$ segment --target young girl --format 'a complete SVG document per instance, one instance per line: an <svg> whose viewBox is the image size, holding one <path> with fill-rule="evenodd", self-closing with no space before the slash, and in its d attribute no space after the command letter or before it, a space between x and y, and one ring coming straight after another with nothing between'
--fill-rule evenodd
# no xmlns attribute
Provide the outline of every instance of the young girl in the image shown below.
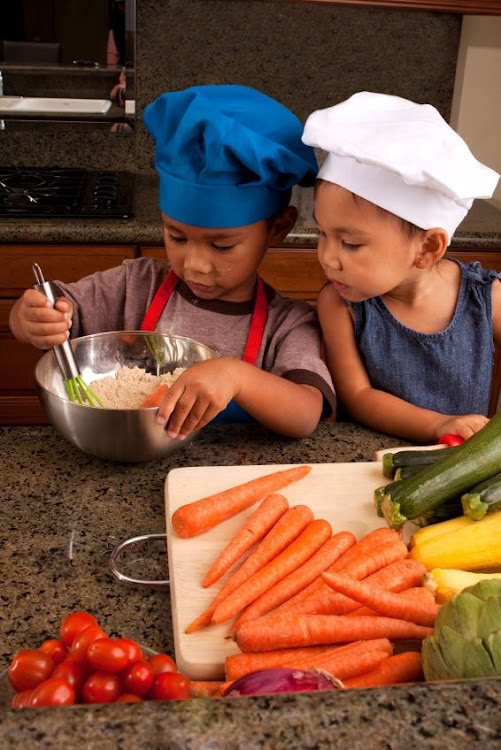
<svg viewBox="0 0 501 750"><path fill-rule="evenodd" d="M501 346L501 274L444 257L454 231L470 209L474 198L490 198L500 176L477 161L461 139L431 105L419 105L398 97L362 92L338 105L312 113L306 122L303 141L328 152L315 189L315 216L319 229L318 255L328 281L319 296L318 307L328 361L339 400L352 417L380 431L425 443L436 442L442 434L451 433L467 438L486 424L493 363L493 340Z"/></svg>
<svg viewBox="0 0 501 750"><path fill-rule="evenodd" d="M59 283L65 295L52 310L44 296L30 288L15 304L10 319L11 330L18 339L44 349L63 343L71 327L71 337L111 330L155 330L194 338L217 350L222 357L191 365L172 386L158 410L157 421L166 426L169 437L182 439L226 411L230 403L232 419L253 418L274 431L293 437L307 436L317 425L322 413L329 414L336 407L331 378L321 355L321 333L314 309L304 302L284 299L258 277L257 270L269 246L281 243L296 222L297 210L289 204L293 184L313 185L317 170L314 150L301 142L302 124L285 106L253 89L240 86L201 86L162 95L145 109L144 121L156 144L156 164L166 252L169 265L147 258L125 261L120 267L86 277L77 283Z"/></svg>

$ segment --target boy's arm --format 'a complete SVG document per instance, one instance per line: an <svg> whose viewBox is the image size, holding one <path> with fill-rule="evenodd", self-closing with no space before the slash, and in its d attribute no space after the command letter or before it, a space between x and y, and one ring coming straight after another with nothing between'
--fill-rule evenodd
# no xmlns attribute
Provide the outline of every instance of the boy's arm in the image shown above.
<svg viewBox="0 0 501 750"><path fill-rule="evenodd" d="M419 407L383 391L373 388L357 347L352 319L349 311L336 291L332 286L326 285L320 293L318 303L318 312L324 335L326 357L333 379L339 400L356 420L382 432L425 443L435 443L442 434L458 434L466 438L482 427L488 419L480 415L470 415L456 416L446 415Z"/></svg>
<svg viewBox="0 0 501 750"><path fill-rule="evenodd" d="M493 330L493 338L496 345L501 349L501 277L498 281L494 280L492 287L492 308Z"/></svg>
<svg viewBox="0 0 501 750"><path fill-rule="evenodd" d="M189 367L171 386L158 410L157 419L161 424L166 424L169 437L183 437L204 426L223 410L232 399L259 422L274 431L295 438L306 437L317 427L323 408L323 396L319 389L309 385L297 384L237 359L222 358L201 362Z"/></svg>

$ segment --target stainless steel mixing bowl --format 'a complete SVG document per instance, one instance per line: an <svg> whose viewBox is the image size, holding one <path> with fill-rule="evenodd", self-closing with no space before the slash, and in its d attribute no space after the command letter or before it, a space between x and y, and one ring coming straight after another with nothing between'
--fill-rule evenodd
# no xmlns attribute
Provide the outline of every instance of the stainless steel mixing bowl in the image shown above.
<svg viewBox="0 0 501 750"><path fill-rule="evenodd" d="M35 375L41 402L54 427L68 440L83 451L103 459L124 462L142 462L169 455L188 442L169 438L163 427L155 422L156 408L138 409L104 409L85 406L68 401L63 380L52 349L43 355L36 366ZM126 331L95 334L74 339L71 344L83 378L88 385L95 380L115 373L123 367L138 366L153 374L158 375L173 371L176 367L187 367L196 362L220 356L215 351L204 345L186 337L137 331Z"/></svg>

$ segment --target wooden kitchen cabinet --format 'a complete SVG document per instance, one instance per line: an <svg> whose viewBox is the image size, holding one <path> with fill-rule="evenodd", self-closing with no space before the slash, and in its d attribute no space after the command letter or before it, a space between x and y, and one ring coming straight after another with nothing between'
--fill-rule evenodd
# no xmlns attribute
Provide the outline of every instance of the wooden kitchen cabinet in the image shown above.
<svg viewBox="0 0 501 750"><path fill-rule="evenodd" d="M91 273L119 265L124 259L136 257L137 251L135 246L112 245L108 246L83 245L77 246L0 245L1 264L0 271L0 424L43 424L48 422L38 398L33 374L36 363L43 353L29 345L19 343L11 334L8 324L9 314L16 299L35 282L31 264L38 262L46 279L58 278L68 282L77 280Z"/></svg>
<svg viewBox="0 0 501 750"><path fill-rule="evenodd" d="M0 376L0 424L39 424L48 423L38 399L33 378L34 367L42 353L30 346L21 344L11 336L8 326L9 311L16 300L28 286L33 286L32 264L38 261L47 279L59 278L68 281L74 281L96 271L119 265L123 259L141 256L165 260L165 250L163 246L92 245L88 246L68 246L0 245L2 260L0 267L0 361L2 365ZM260 268L261 276L282 294L314 303L325 279L314 248L281 247L269 250ZM473 249L455 249L449 254L467 262L477 260L484 266L501 272L501 250L481 251ZM490 407L490 414L495 412L501 387L501 352L497 352L496 356Z"/></svg>

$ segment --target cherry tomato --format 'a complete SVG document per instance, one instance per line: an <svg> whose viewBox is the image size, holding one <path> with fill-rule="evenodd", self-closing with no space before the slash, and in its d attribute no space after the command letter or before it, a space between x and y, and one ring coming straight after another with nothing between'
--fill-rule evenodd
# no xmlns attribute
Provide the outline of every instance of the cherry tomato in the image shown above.
<svg viewBox="0 0 501 750"><path fill-rule="evenodd" d="M94 672L88 677L83 686L82 691L83 702L87 704L94 703L107 703L116 701L122 692L122 689L119 677L115 674L100 672Z"/></svg>
<svg viewBox="0 0 501 750"><path fill-rule="evenodd" d="M443 434L439 440L439 444L443 444L449 447L452 447L460 445L464 442L464 438L462 436L451 434Z"/></svg>
<svg viewBox="0 0 501 750"><path fill-rule="evenodd" d="M24 708L29 708L31 704L31 697L34 690L25 690L17 693L12 697L11 704L11 708L15 709Z"/></svg>
<svg viewBox="0 0 501 750"><path fill-rule="evenodd" d="M34 688L40 683L45 680L52 674L54 667L54 663L51 657L42 651L37 649L25 649L19 651L15 654L11 663L8 669L8 677L11 684L16 690L21 691Z"/></svg>
<svg viewBox="0 0 501 750"><path fill-rule="evenodd" d="M60 628L60 635L61 639L67 646L71 646L75 638L83 629L93 625L98 627L98 623L95 617L89 613L84 611L78 611L70 614L63 618Z"/></svg>
<svg viewBox="0 0 501 750"><path fill-rule="evenodd" d="M141 648L138 643L131 639L125 638L118 638L115 642L122 648L126 651L128 658L128 662L130 663L144 659L143 658L143 654Z"/></svg>
<svg viewBox="0 0 501 750"><path fill-rule="evenodd" d="M59 664L67 658L68 654L68 649L62 641L55 639L49 639L41 643L40 650L49 655L52 659L55 665Z"/></svg>
<svg viewBox="0 0 501 750"><path fill-rule="evenodd" d="M128 665L121 676L123 685L127 692L140 696L146 695L152 686L155 676L152 666L147 661L141 660Z"/></svg>
<svg viewBox="0 0 501 750"><path fill-rule="evenodd" d="M190 681L186 676L178 672L164 672L156 675L152 688L149 693L149 697L155 700L169 700L190 698L191 692Z"/></svg>
<svg viewBox="0 0 501 750"><path fill-rule="evenodd" d="M53 678L63 679L71 685L74 690L77 697L79 696L86 676L84 673L83 667L75 662L71 659L67 659L58 665L57 665L52 674Z"/></svg>
<svg viewBox="0 0 501 750"><path fill-rule="evenodd" d="M115 673L122 671L129 662L126 651L112 638L101 638L92 642L87 649L87 661L95 670L104 672Z"/></svg>
<svg viewBox="0 0 501 750"><path fill-rule="evenodd" d="M166 654L156 654L150 657L149 662L153 670L155 675L157 675L166 672L177 672L177 667L175 661L171 657Z"/></svg>
<svg viewBox="0 0 501 750"><path fill-rule="evenodd" d="M64 680L56 678L50 678L39 684L33 691L30 703L30 707L54 706L60 706L73 705L75 702L75 693L73 688L69 683Z"/></svg>
<svg viewBox="0 0 501 750"><path fill-rule="evenodd" d="M114 702L117 703L127 703L142 702L142 698L139 696L135 694L129 693L123 693L122 695L117 698Z"/></svg>
<svg viewBox="0 0 501 750"><path fill-rule="evenodd" d="M73 641L70 650L70 655L71 659L80 664L85 664L87 660L87 651L90 645L95 641L102 638L108 638L105 632L97 625L92 625L79 632Z"/></svg>

